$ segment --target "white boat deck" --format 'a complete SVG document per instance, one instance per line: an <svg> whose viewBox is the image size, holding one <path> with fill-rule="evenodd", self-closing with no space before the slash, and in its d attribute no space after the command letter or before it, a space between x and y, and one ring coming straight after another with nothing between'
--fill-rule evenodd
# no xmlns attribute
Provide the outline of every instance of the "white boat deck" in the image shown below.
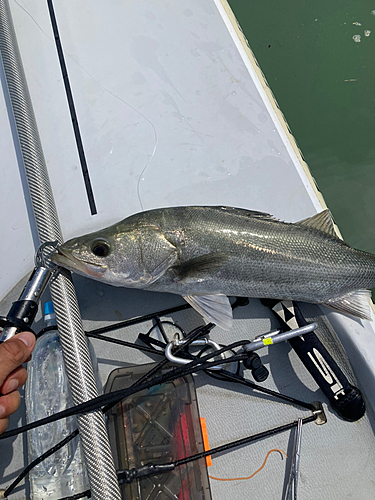
<svg viewBox="0 0 375 500"><path fill-rule="evenodd" d="M324 204L265 82L224 0L180 0L173 2L110 2L70 0L54 5L75 102L98 214L90 213L46 4L28 0L11 2L12 13L59 215L65 238L92 231L144 209L177 205L224 205L244 207L270 213L283 220L297 221L320 211ZM329 311L327 315L342 340L362 389L367 390L368 408L366 416L355 424L342 421L325 406L329 423L322 426L304 425L298 498L365 499L374 497L375 447L373 405L374 407L375 339L372 323L357 321ZM13 288L32 269L35 246L33 238L34 226L12 137L12 123L7 114L6 93L0 93L0 137L3 213L0 224L4 242L1 247L2 279L0 284L1 314L5 314L21 290L21 284ZM211 447L280 425L309 413L255 394L250 391L198 375L196 381L200 412L206 419ZM75 278L85 329L90 329L183 303L179 297L111 287L79 277ZM288 344L264 349L259 353L271 373L264 385L309 402L325 398ZM211 482L212 499L242 498L283 499L286 478L286 461L272 453L264 470L249 481ZM290 454L294 435L284 433L213 459L210 475L229 478L247 476L260 467L269 449L279 448ZM269 310L253 299L247 307L236 310L233 330L229 334L215 327L210 336L218 342L228 343L266 333L274 323ZM0 442L0 488L6 487L26 463L25 437ZM150 358L140 352L95 343L103 383L114 367L150 362ZM187 331L200 323L199 315L191 311L172 316ZM115 335L130 341L149 328L135 326ZM11 428L25 421L23 406L11 421ZM28 498L27 485L10 498ZM40 319L34 329L43 327Z"/></svg>

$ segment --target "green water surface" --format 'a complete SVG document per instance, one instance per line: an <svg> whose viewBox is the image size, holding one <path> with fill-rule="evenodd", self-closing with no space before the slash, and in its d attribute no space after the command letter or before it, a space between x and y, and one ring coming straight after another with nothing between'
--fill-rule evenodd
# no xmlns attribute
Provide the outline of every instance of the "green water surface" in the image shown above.
<svg viewBox="0 0 375 500"><path fill-rule="evenodd" d="M342 1L324 0L309 1L301 0L264 0L260 2L245 0L229 0L230 5L245 34L316 181L346 241L355 248L375 253L375 216L373 196L375 188L375 0ZM353 40L353 35L360 35L360 43Z"/></svg>

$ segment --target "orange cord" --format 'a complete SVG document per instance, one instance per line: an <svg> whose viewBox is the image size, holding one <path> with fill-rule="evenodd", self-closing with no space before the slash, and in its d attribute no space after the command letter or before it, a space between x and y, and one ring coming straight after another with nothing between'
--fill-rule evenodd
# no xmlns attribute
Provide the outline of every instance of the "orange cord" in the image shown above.
<svg viewBox="0 0 375 500"><path fill-rule="evenodd" d="M273 452L279 452L285 455L286 459L287 458L287 454L282 450L278 449L273 449L268 452L264 461L261 467L251 475L247 477L231 478L220 478L209 475L209 478L212 479L220 481L230 481L247 480L252 478L253 477L264 468L268 459L269 455Z"/></svg>

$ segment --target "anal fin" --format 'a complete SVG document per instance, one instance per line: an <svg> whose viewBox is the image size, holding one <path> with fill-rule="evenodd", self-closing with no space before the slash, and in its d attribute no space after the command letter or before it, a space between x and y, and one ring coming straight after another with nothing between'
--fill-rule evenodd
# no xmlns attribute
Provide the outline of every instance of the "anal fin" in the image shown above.
<svg viewBox="0 0 375 500"><path fill-rule="evenodd" d="M230 330L232 326L233 322L232 308L227 296L223 294L212 294L208 295L194 295L184 296L184 299L198 312L209 322L213 323L225 330Z"/></svg>
<svg viewBox="0 0 375 500"><path fill-rule="evenodd" d="M371 297L371 292L368 290L360 290L350 293L338 298L330 299L323 304L341 313L348 314L364 319L371 321L370 308L369 300Z"/></svg>

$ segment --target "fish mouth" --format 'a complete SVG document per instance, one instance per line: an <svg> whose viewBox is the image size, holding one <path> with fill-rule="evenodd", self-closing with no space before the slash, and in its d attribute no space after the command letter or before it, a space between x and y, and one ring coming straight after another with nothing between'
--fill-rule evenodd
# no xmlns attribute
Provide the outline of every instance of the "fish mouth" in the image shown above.
<svg viewBox="0 0 375 500"><path fill-rule="evenodd" d="M72 271L80 274L87 275L97 278L101 278L106 272L106 268L99 264L75 258L74 256L67 252L64 252L61 248L57 248L57 251L51 255L51 260L56 264Z"/></svg>

